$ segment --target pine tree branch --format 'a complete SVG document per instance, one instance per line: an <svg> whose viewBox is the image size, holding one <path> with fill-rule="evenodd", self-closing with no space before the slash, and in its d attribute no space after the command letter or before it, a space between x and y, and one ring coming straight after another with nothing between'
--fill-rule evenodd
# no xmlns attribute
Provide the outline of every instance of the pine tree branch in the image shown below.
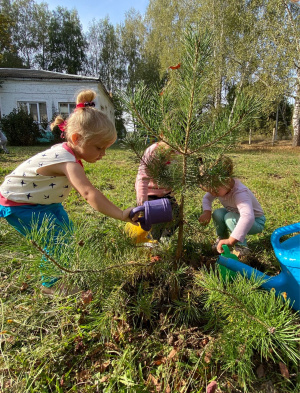
<svg viewBox="0 0 300 393"><path fill-rule="evenodd" d="M97 273L104 272L108 270L111 270L115 268L120 268L126 266L144 266L142 267L153 265L154 262L144 264L139 262L131 262L123 264L111 266L101 269L95 270L91 269L77 270L71 270L66 268L62 266L47 252L38 245L35 241L31 240L31 242L36 249L38 249L42 254L59 268L59 269L68 273L74 274L79 273Z"/></svg>
<svg viewBox="0 0 300 393"><path fill-rule="evenodd" d="M151 135L157 137L157 133L151 129L141 116L136 107L133 102L132 104L132 108L136 117L143 126L149 131ZM178 151L182 154L184 152L177 147L176 147L167 140L162 137L163 136L158 136L159 140L165 143L171 148L176 151Z"/></svg>
<svg viewBox="0 0 300 393"><path fill-rule="evenodd" d="M205 289L212 292L214 292L215 291L222 294L227 296L231 298L238 304L239 308L239 310L243 311L246 316L250 319L258 323L264 327L269 333L274 334L276 329L274 327L270 327L260 320L254 316L249 312L245 306L237 297L226 291L215 288L214 289L206 288Z"/></svg>
<svg viewBox="0 0 300 393"><path fill-rule="evenodd" d="M236 129L242 121L245 115L244 113L240 118L238 122L233 127L229 128L229 130L224 133L216 139L209 143L205 145L203 145L199 148L194 150L189 153L190 154L196 153L204 149L205 148L209 147L213 145L221 140L225 137L232 133L232 131Z"/></svg>

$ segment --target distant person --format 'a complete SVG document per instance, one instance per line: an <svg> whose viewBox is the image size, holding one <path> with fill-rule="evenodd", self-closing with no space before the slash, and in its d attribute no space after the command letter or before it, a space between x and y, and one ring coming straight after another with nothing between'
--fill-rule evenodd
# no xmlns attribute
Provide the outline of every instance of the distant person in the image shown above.
<svg viewBox="0 0 300 393"><path fill-rule="evenodd" d="M65 140L65 133L66 125L66 121L62 116L58 115L50 126L50 128L52 132L54 138L54 142L57 143L61 142L61 141Z"/></svg>
<svg viewBox="0 0 300 393"><path fill-rule="evenodd" d="M86 176L81 159L92 164L103 158L107 149L115 142L117 136L115 128L107 116L94 107L94 100L97 94L92 90L83 90L78 94L76 109L68 118L64 132L66 141L36 155L30 158L17 167L13 172L6 177L0 188L0 217L4 217L15 229L25 236L26 230L30 232L34 223L38 220L38 228L42 225L43 219L48 218L55 227L55 239L59 234L72 233L73 225L62 205L73 187L77 190L86 201L96 210L110 217L123 221L134 223L135 217L131 220L129 214L132 208L127 209L123 211L106 198L98 189L94 187ZM48 277L46 263L41 265L42 279L42 288L44 293L53 294L59 277ZM49 254L54 245L49 244Z"/></svg>
<svg viewBox="0 0 300 393"><path fill-rule="evenodd" d="M226 245L230 247L234 247L233 253L240 257L248 255L250 251L247 245L246 236L261 233L264 228L266 219L261 206L251 191L238 179L233 176L233 164L231 159L227 157L222 157L221 162L221 170L224 176L223 182L218 184L217 175L209 180L208 184L200 186L206 193L203 198L202 204L203 212L199 218L199 222L203 225L208 225L212 218L216 230L217 238L213 247L219 253L223 253L222 245ZM212 213L212 207L213 201L217 198L224 207L217 209Z"/></svg>
<svg viewBox="0 0 300 393"><path fill-rule="evenodd" d="M0 130L0 148L2 148L5 153L9 154L9 152L6 146L7 146L7 139L4 133Z"/></svg>

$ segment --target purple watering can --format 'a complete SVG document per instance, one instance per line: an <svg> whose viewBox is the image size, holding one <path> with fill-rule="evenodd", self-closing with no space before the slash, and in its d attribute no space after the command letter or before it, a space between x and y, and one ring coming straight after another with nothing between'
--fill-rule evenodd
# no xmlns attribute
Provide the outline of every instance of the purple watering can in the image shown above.
<svg viewBox="0 0 300 393"><path fill-rule="evenodd" d="M172 209L170 201L167 197L155 200L149 201L144 202L144 204L133 209L130 213L130 218L132 218L136 213L140 213L140 216L137 221L140 223L142 229L146 231L150 231L152 225L155 224L167 222L172 221Z"/></svg>
<svg viewBox="0 0 300 393"><path fill-rule="evenodd" d="M290 300L291 307L296 311L300 311L300 234L295 235L280 243L280 238L286 235L292 234L300 231L300 222L279 228L274 231L271 236L271 243L276 257L280 263L281 269L281 273L276 276L270 277L251 267L233 259L222 256L219 256L217 263L235 272L241 272L249 279L254 272L256 277L262 277L268 279L262 286L264 288L269 290L273 288L275 289L277 295L284 294L282 295Z"/></svg>

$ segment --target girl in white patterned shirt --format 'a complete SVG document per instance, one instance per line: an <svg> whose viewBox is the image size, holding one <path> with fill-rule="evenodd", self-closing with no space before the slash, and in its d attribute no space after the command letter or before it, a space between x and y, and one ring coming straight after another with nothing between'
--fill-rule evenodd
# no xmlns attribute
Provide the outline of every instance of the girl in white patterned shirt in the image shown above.
<svg viewBox="0 0 300 393"><path fill-rule="evenodd" d="M69 117L64 125L64 131L66 142L56 145L51 148L32 157L21 164L10 174L6 177L0 188L0 217L4 217L15 229L25 236L32 228L33 224L41 226L44 219L48 218L54 227L56 237L68 228L72 231L72 224L62 204L70 191L73 186L89 204L96 210L110 217L124 221L134 222L136 218L130 219L129 214L132 208L127 209L123 211L106 198L99 190L94 187L86 176L81 159L92 164L105 157L105 152L115 141L117 137L115 127L105 114L95 108L94 100L97 94L92 90L83 90L78 94L76 109ZM47 294L58 279L57 277L48 277L45 265L43 269L43 288ZM51 244L48 248L51 254Z"/></svg>

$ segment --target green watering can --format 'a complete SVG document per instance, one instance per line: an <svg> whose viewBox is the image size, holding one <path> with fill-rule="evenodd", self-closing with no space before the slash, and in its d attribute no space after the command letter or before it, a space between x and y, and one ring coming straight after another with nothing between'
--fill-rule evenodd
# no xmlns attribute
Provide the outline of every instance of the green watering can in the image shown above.
<svg viewBox="0 0 300 393"><path fill-rule="evenodd" d="M235 278L237 273L220 264L219 263L218 267L222 277L225 281L226 277L230 280ZM228 246L226 245L222 245L222 247L224 251L221 255L222 255L222 257L228 258L239 261L238 257L230 252L230 250Z"/></svg>

